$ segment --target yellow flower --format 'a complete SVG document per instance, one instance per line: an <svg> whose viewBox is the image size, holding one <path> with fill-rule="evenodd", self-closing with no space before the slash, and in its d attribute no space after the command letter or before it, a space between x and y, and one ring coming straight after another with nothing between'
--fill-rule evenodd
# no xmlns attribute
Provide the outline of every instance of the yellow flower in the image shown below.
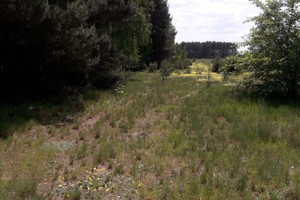
<svg viewBox="0 0 300 200"><path fill-rule="evenodd" d="M80 186L80 190L84 189L83 188L81 184Z"/></svg>
<svg viewBox="0 0 300 200"><path fill-rule="evenodd" d="M99 189L100 192L103 188L104 187L102 187L97 188Z"/></svg>
<svg viewBox="0 0 300 200"><path fill-rule="evenodd" d="M90 191L90 187L86 187L88 188L88 191Z"/></svg>
<svg viewBox="0 0 300 200"><path fill-rule="evenodd" d="M71 184L71 187L74 187L74 184Z"/></svg>
<svg viewBox="0 0 300 200"><path fill-rule="evenodd" d="M136 194L139 194L138 190L135 190Z"/></svg>
<svg viewBox="0 0 300 200"><path fill-rule="evenodd" d="M95 192L98 190L94 189Z"/></svg>
<svg viewBox="0 0 300 200"><path fill-rule="evenodd" d="M98 168L93 168L94 171L98 170L96 169Z"/></svg>
<svg viewBox="0 0 300 200"><path fill-rule="evenodd" d="M102 172L105 171L105 168L102 168L101 170Z"/></svg>
<svg viewBox="0 0 300 200"><path fill-rule="evenodd" d="M59 185L59 187L62 187L62 185Z"/></svg>
<svg viewBox="0 0 300 200"><path fill-rule="evenodd" d="M106 192L109 192L109 189L106 189Z"/></svg>
<svg viewBox="0 0 300 200"><path fill-rule="evenodd" d="M68 195L67 193L67 197L70 197L69 193Z"/></svg>

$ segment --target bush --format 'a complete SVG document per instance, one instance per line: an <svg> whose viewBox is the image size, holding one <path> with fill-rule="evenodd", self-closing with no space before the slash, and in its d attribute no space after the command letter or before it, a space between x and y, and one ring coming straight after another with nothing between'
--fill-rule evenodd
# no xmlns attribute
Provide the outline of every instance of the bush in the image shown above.
<svg viewBox="0 0 300 200"><path fill-rule="evenodd" d="M167 59L163 60L160 67L160 71L162 78L163 81L168 77L171 75L174 70L174 66L171 62L170 60L165 60Z"/></svg>
<svg viewBox="0 0 300 200"><path fill-rule="evenodd" d="M158 65L157 62L152 63L152 61L149 65L149 71L150 73L153 72L158 69Z"/></svg>

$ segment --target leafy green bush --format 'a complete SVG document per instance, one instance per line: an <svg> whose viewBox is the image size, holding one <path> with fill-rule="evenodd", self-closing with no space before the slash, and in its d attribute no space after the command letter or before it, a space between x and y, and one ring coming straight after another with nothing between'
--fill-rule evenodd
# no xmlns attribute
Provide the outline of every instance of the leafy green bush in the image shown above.
<svg viewBox="0 0 300 200"><path fill-rule="evenodd" d="M172 64L170 60L166 60L166 59L162 61L160 69L160 73L163 81L169 76L171 75L174 70L175 69L173 64Z"/></svg>

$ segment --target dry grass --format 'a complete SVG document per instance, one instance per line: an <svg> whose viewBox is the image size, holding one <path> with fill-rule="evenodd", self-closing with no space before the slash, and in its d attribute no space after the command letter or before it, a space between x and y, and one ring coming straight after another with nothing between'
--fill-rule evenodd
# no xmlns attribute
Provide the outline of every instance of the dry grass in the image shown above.
<svg viewBox="0 0 300 200"><path fill-rule="evenodd" d="M88 96L94 97L84 99L84 110L68 116L68 120L58 123L41 124L38 120L24 128L17 128L13 135L0 141L0 181L0 199L90 199L94 198L107 199L257 199L300 199L300 110L298 106L273 104L260 100L254 100L238 97L232 91L231 86L225 86L218 80L219 74L210 73L213 78L211 88L198 79L208 74L206 64L200 63L193 65L191 74L180 75L176 74L163 83L159 74L135 73L121 93L114 91L89 91ZM28 188L23 185L25 177L30 177ZM202 69L199 75L198 67Z"/></svg>

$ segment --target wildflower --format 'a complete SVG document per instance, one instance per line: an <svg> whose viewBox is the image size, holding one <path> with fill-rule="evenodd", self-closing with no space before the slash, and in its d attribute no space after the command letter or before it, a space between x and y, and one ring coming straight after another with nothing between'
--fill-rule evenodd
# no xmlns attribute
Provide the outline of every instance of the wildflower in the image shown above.
<svg viewBox="0 0 300 200"><path fill-rule="evenodd" d="M103 168L102 167L101 172L105 171L105 168Z"/></svg>
<svg viewBox="0 0 300 200"><path fill-rule="evenodd" d="M135 190L136 194L139 194L138 190Z"/></svg>
<svg viewBox="0 0 300 200"><path fill-rule="evenodd" d="M83 188L81 184L80 186L80 190L84 189Z"/></svg>
<svg viewBox="0 0 300 200"><path fill-rule="evenodd" d="M98 189L100 192L103 188L104 187L99 187Z"/></svg>
<svg viewBox="0 0 300 200"><path fill-rule="evenodd" d="M59 187L62 187L62 185L59 185Z"/></svg>
<svg viewBox="0 0 300 200"><path fill-rule="evenodd" d="M95 192L98 190L94 189L94 193Z"/></svg>
<svg viewBox="0 0 300 200"><path fill-rule="evenodd" d="M88 191L90 191L90 187L88 185L87 187Z"/></svg>
<svg viewBox="0 0 300 200"><path fill-rule="evenodd" d="M71 187L74 187L74 184L71 184Z"/></svg>
<svg viewBox="0 0 300 200"><path fill-rule="evenodd" d="M105 183L105 188L107 188L107 185Z"/></svg>
<svg viewBox="0 0 300 200"><path fill-rule="evenodd" d="M135 184L134 180L132 180L132 184Z"/></svg>
<svg viewBox="0 0 300 200"><path fill-rule="evenodd" d="M67 195L68 199L70 196L68 193Z"/></svg>
<svg viewBox="0 0 300 200"><path fill-rule="evenodd" d="M98 168L93 168L94 171L98 170L96 169Z"/></svg>
<svg viewBox="0 0 300 200"><path fill-rule="evenodd" d="M106 192L109 192L109 189L106 189Z"/></svg>

